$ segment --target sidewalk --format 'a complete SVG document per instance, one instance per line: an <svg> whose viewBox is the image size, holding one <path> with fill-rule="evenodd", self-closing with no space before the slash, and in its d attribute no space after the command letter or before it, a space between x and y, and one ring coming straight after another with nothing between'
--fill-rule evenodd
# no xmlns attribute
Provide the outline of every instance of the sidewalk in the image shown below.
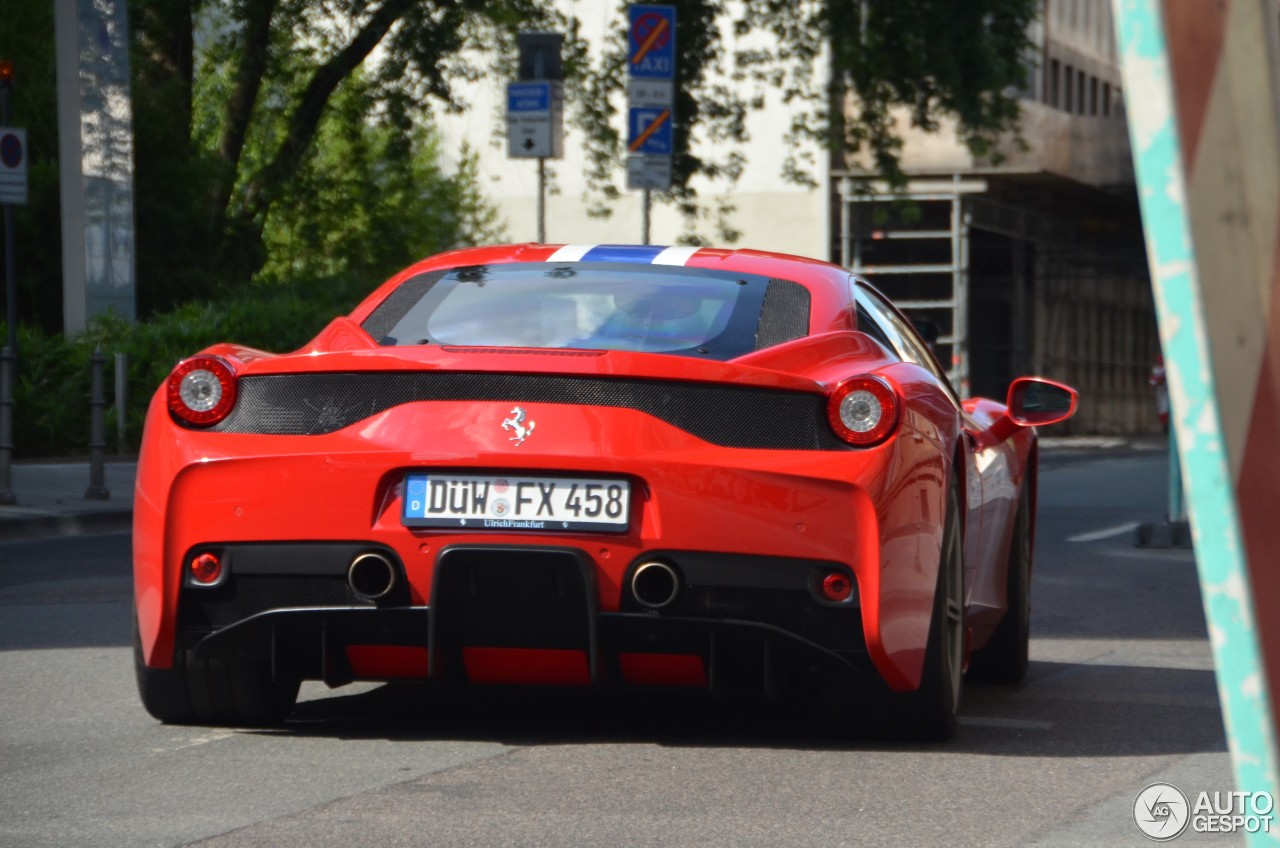
<svg viewBox="0 0 1280 848"><path fill-rule="evenodd" d="M125 531L131 529L134 483L137 464L135 459L108 460L105 466L105 480L109 495L108 500L86 500L84 496L89 484L89 465L87 459L74 461L36 461L15 463L12 468L13 489L19 503L11 506L0 505L0 542L4 540ZM1163 450L1165 445L1164 437L1041 437L1041 448L1046 454L1065 455L1103 451L1138 450Z"/></svg>
<svg viewBox="0 0 1280 848"><path fill-rule="evenodd" d="M0 505L0 541L17 539L125 531L131 529L136 459L108 460L104 467L106 487L110 497L105 500L86 500L85 493L91 480L88 459L73 461L19 461L12 466L12 490L18 501L13 505Z"/></svg>

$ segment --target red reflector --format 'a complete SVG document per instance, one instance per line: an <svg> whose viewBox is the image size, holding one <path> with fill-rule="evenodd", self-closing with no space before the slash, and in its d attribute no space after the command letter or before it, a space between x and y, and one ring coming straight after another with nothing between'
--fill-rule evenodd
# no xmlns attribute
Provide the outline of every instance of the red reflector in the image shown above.
<svg viewBox="0 0 1280 848"><path fill-rule="evenodd" d="M838 572L833 572L826 575L822 582L822 589L824 597L828 600L834 602L843 602L851 596L852 590L852 582L846 575Z"/></svg>
<svg viewBox="0 0 1280 848"><path fill-rule="evenodd" d="M428 676L429 668L429 653L425 647L384 645L349 645L346 649L347 658L356 677L381 679L398 678L424 678Z"/></svg>
<svg viewBox="0 0 1280 848"><path fill-rule="evenodd" d="M591 676L586 652L577 650L516 648L464 647L462 653L467 676L472 683L493 684L587 686L591 684Z"/></svg>
<svg viewBox="0 0 1280 848"><path fill-rule="evenodd" d="M211 553L204 553L195 557L191 563L191 574L194 581L200 584L209 585L216 583L221 576L222 568L219 558Z"/></svg>
<svg viewBox="0 0 1280 848"><path fill-rule="evenodd" d="M707 680L702 656L694 655L635 653L622 653L617 656L624 680L631 685L707 687Z"/></svg>

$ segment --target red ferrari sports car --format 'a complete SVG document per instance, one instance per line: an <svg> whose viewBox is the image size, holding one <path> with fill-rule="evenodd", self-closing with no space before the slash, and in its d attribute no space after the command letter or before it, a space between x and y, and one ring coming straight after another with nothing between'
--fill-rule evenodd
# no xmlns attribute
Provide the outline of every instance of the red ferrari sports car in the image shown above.
<svg viewBox="0 0 1280 848"><path fill-rule="evenodd" d="M903 736L939 740L954 731L963 673L1014 682L1026 673L1037 451L1034 427L1066 419L1077 404L1074 390L1037 377L1014 380L1006 402L960 398L910 322L870 285L832 264L757 251L674 247L531 244L461 250L429 258L399 274L297 352L279 355L222 343L179 363L151 402L139 464L134 532L136 678L150 714L167 722L267 723L287 716L302 681L413 680L442 684L667 687L779 693L833 678L858 680Z"/></svg>

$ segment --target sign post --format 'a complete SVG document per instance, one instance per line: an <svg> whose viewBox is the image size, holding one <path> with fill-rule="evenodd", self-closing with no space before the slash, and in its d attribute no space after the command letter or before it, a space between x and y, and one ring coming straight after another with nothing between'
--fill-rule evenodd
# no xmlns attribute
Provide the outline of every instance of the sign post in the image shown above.
<svg viewBox="0 0 1280 848"><path fill-rule="evenodd" d="M630 190L642 190L642 244L650 244L651 191L669 191L672 183L672 159L674 152L676 37L676 10L669 6L631 5L629 9L628 74L627 186Z"/></svg>
<svg viewBox="0 0 1280 848"><path fill-rule="evenodd" d="M13 82L13 65L7 60L0 60L0 202L3 206L5 280L7 337L5 346L0 352L0 504L10 505L17 502L11 483L11 464L13 448L13 415L17 352L17 308L13 205L27 203L27 154L25 130L9 128L11 91Z"/></svg>
<svg viewBox="0 0 1280 848"><path fill-rule="evenodd" d="M561 53L563 35L556 33L518 33L520 81L507 84L508 158L537 158L537 240L545 243L545 159L563 157L563 93Z"/></svg>

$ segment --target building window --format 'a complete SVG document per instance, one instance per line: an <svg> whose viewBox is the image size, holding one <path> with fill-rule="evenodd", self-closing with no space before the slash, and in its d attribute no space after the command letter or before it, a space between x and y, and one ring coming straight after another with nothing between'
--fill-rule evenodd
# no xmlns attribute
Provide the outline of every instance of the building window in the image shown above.
<svg viewBox="0 0 1280 848"><path fill-rule="evenodd" d="M1074 87L1075 73L1073 68L1070 64L1064 66L1064 96L1062 104L1062 108L1066 111L1071 112L1074 105Z"/></svg>
<svg viewBox="0 0 1280 848"><path fill-rule="evenodd" d="M1110 116L1111 112L1111 84L1104 82L1102 86L1102 115L1106 116Z"/></svg>
<svg viewBox="0 0 1280 848"><path fill-rule="evenodd" d="M1077 72L1077 84L1076 88L1077 94L1077 99L1074 110L1077 114L1085 114L1086 95L1085 78L1085 74L1082 69Z"/></svg>
<svg viewBox="0 0 1280 848"><path fill-rule="evenodd" d="M1089 114L1093 116L1098 115L1098 93L1099 82L1096 76L1090 76L1089 103Z"/></svg>
<svg viewBox="0 0 1280 848"><path fill-rule="evenodd" d="M1058 108L1060 104L1060 83L1061 71L1059 59L1050 59L1050 65L1048 99L1048 105L1053 108Z"/></svg>

